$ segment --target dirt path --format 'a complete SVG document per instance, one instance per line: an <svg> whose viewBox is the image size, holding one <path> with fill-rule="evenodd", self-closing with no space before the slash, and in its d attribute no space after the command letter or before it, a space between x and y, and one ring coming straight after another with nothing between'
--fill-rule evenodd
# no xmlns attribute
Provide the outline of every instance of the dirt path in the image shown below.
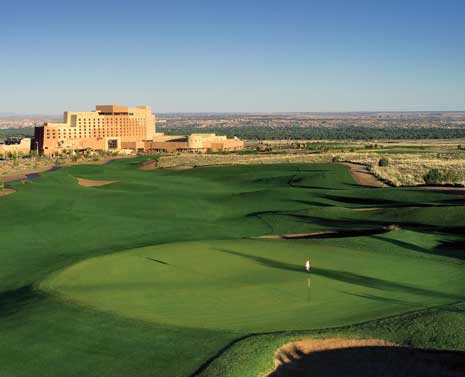
<svg viewBox="0 0 465 377"><path fill-rule="evenodd" d="M66 162L62 165L57 166L52 163L46 165L39 168L26 170L11 174L0 176L0 180L7 184L19 181L30 179L29 175L30 176L36 176L40 174L59 169L62 167L65 167L79 165L104 165L118 159L129 158L134 158L134 156L109 156L96 161L90 160L84 160L76 162Z"/></svg>
<svg viewBox="0 0 465 377"><path fill-rule="evenodd" d="M265 377L334 377L338 376L355 377L388 377L407 376L412 377L465 376L465 352L435 351L403 347L383 340L373 339L354 340L346 339L326 339L324 340L304 340L287 344L278 349L275 354L275 366L273 370L265 375Z"/></svg>
<svg viewBox="0 0 465 377"><path fill-rule="evenodd" d="M16 192L16 190L9 188L2 188L4 189L0 190L0 197L5 196L12 194Z"/></svg>
<svg viewBox="0 0 465 377"><path fill-rule="evenodd" d="M363 186L376 187L390 187L377 178L370 172L366 166L360 164L350 163L340 163L349 167L351 175L357 183Z"/></svg>
<svg viewBox="0 0 465 377"><path fill-rule="evenodd" d="M1 176L0 179L1 180L6 184L29 179L28 176L33 176L50 171L55 167L51 165L40 168L26 171L22 171L21 173L13 174L5 176Z"/></svg>
<svg viewBox="0 0 465 377"><path fill-rule="evenodd" d="M112 181L98 180L94 180L79 178L77 178L78 183L80 186L87 187L96 187L105 186L116 182L118 181Z"/></svg>

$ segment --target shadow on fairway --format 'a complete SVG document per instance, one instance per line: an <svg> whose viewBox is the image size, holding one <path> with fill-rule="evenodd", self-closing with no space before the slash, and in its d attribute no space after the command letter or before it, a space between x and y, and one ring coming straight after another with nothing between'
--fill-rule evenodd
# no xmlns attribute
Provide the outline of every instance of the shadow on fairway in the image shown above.
<svg viewBox="0 0 465 377"><path fill-rule="evenodd" d="M326 207L336 207L328 203L325 203L316 201L304 200L290 199L289 202L301 204L303 204L307 206Z"/></svg>
<svg viewBox="0 0 465 377"><path fill-rule="evenodd" d="M439 254L463 260L465 260L465 240L454 240L452 241L444 241L437 247L436 247L434 251ZM465 234L465 230L461 230L464 232L463 234Z"/></svg>
<svg viewBox="0 0 465 377"><path fill-rule="evenodd" d="M395 282L383 279L375 278L346 271L312 267L310 275L315 275L342 282L359 286L387 291L393 291L428 297L443 298L458 300L462 300L465 296L444 293ZM307 274L303 266L282 262L267 258L258 256L245 254L237 251L224 249L215 248L216 251L248 259L253 261L263 266L271 268L295 272L303 274Z"/></svg>
<svg viewBox="0 0 465 377"><path fill-rule="evenodd" d="M345 231L332 231L325 233L318 234L298 235L284 235L280 238L285 239L317 239L340 238L344 238L365 236L369 236L387 233L391 231L390 229L386 228L382 228L380 229L353 230Z"/></svg>
<svg viewBox="0 0 465 377"><path fill-rule="evenodd" d="M29 285L13 290L7 291L0 293L0 318L11 316L44 299L45 295L33 289L33 285Z"/></svg>
<svg viewBox="0 0 465 377"><path fill-rule="evenodd" d="M448 199L438 198L438 201L423 203L419 201L409 202L402 202L394 200L379 198L369 198L358 196L342 196L325 194L320 196L323 199L330 200L338 203L364 205L372 205L381 206L385 208L423 208L438 207L459 206L463 206L465 202L464 198Z"/></svg>
<svg viewBox="0 0 465 377"><path fill-rule="evenodd" d="M345 291L342 291L343 293L348 295L362 298L385 303L390 303L398 305L402 305L411 306L411 303L407 301L394 299L375 295L369 294L354 293Z"/></svg>
<svg viewBox="0 0 465 377"><path fill-rule="evenodd" d="M280 365L266 377L303 377L307 376L318 377L408 377L454 377L465 376L465 352L435 351L389 346L369 346L361 347L343 348L305 353L298 349L294 349L288 352L281 353L276 357Z"/></svg>
<svg viewBox="0 0 465 377"><path fill-rule="evenodd" d="M144 257L144 258L153 262L154 262L165 265L169 265L169 263L153 258L149 257Z"/></svg>

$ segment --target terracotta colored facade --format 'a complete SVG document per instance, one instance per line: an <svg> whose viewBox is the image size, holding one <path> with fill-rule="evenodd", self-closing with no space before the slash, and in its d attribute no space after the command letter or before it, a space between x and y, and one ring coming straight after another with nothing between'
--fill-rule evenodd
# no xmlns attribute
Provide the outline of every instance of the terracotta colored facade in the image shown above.
<svg viewBox="0 0 465 377"><path fill-rule="evenodd" d="M133 108L115 105L97 105L95 111L89 112L64 112L64 123L47 123L35 129L35 140L38 144L39 152L46 154L54 154L65 149L84 150L82 149L105 150L122 149L126 148L135 149L144 149L144 142L152 140L155 134L155 117L152 113L150 106L141 106Z"/></svg>

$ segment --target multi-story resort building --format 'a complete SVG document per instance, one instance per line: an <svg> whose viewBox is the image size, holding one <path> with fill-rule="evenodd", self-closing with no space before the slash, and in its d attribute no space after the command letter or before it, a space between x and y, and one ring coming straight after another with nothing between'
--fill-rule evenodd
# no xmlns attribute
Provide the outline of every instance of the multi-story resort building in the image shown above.
<svg viewBox="0 0 465 377"><path fill-rule="evenodd" d="M64 123L45 123L42 127L35 127L35 140L41 153L52 154L67 149L77 150L90 149L97 150L132 149L144 149L144 141L152 140L155 133L155 118L149 106L141 106L130 109L126 106L106 105L97 105L96 111L86 112L64 112Z"/></svg>
<svg viewBox="0 0 465 377"><path fill-rule="evenodd" d="M58 153L64 150L114 150L129 149L139 151L147 151L151 150L165 152L183 151L200 152L237 150L243 149L244 142L236 138L228 139L224 136L218 136L214 134L193 134L189 136L167 136L161 133L156 133L155 118L150 106L140 106L133 108L115 105L97 105L95 111L87 112L64 112L64 123L46 123L42 126L35 128L35 146L40 153L51 155Z"/></svg>

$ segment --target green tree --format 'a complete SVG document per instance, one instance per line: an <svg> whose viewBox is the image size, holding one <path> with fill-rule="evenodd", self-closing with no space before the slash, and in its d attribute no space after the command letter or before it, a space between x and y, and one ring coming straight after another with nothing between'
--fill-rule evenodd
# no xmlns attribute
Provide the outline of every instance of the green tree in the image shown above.
<svg viewBox="0 0 465 377"><path fill-rule="evenodd" d="M379 167L385 167L389 166L389 160L386 158L381 158L378 163Z"/></svg>
<svg viewBox="0 0 465 377"><path fill-rule="evenodd" d="M438 169L435 168L430 170L423 176L425 183L429 185L442 184L445 178L443 173Z"/></svg>

